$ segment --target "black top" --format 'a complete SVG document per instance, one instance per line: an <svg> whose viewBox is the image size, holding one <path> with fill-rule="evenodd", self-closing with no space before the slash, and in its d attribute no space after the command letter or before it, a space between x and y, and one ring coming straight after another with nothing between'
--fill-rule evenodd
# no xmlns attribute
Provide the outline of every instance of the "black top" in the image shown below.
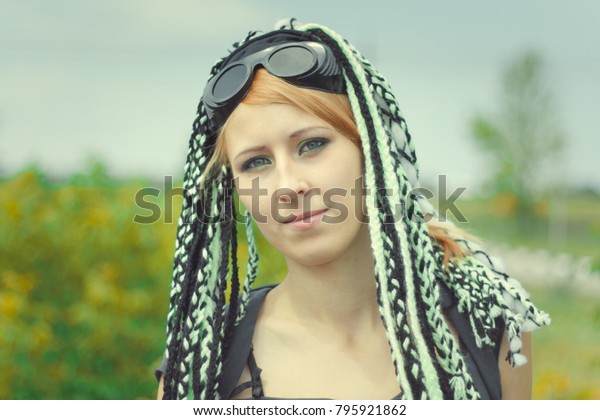
<svg viewBox="0 0 600 420"><path fill-rule="evenodd" d="M268 285L252 290L250 294L246 315L233 330L229 347L225 355L220 382L220 393L230 399L245 389L252 387L252 399L277 399L264 396L260 376L261 369L257 366L252 350L252 339L259 310L267 293L277 285ZM484 344L482 348L477 347L468 319L457 310L454 298L446 286L440 283L441 305L445 314L450 320L458 333L462 352L475 387L482 399L502 399L501 391L500 376L498 365L498 357L504 325L502 318L496 319L496 345L492 347ZM236 387L243 370L247 364L252 379ZM163 357L160 367L155 370L155 375L158 381L166 369L167 358ZM400 394L393 398L399 400Z"/></svg>

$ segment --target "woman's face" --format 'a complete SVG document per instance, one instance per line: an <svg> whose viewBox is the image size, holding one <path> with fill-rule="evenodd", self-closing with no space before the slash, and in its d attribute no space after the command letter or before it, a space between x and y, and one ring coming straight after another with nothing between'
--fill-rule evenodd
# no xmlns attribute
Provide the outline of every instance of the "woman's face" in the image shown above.
<svg viewBox="0 0 600 420"><path fill-rule="evenodd" d="M368 227L365 222L362 188L362 156L358 146L324 121L293 106L282 104L248 105L241 103L229 119L225 139L226 152L242 204L248 209L263 234L270 243L287 257L306 265L322 264L337 258L349 249L358 237L365 238Z"/></svg>

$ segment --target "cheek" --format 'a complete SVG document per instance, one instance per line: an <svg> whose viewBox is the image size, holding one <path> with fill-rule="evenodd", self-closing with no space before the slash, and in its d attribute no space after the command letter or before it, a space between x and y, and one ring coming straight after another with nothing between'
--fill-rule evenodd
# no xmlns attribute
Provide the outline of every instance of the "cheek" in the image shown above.
<svg viewBox="0 0 600 420"><path fill-rule="evenodd" d="M270 215L270 195L267 189L261 186L259 188L255 185L253 186L252 182L244 180L236 183L236 188L239 199L244 208L249 211L255 222L259 225L265 223Z"/></svg>

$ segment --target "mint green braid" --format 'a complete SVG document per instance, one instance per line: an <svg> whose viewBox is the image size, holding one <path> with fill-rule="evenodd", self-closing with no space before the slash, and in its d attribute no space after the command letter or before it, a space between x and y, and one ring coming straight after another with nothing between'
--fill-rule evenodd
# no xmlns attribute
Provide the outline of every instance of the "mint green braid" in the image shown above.
<svg viewBox="0 0 600 420"><path fill-rule="evenodd" d="M190 139L184 174L183 188L185 195L177 231L169 309L167 317L167 342L165 355L168 361L164 377L164 399L200 398L205 399L219 399L217 379L221 373L224 338L244 314L251 286L257 276L258 256L250 222L251 218L249 212L245 210L246 232L248 238L249 254L247 273L239 301L236 293L232 291L231 301L235 318L225 317L225 293L227 286L228 250L235 248L234 219L231 185L231 175L223 165L217 173L208 173L206 169L214 148L215 134L210 132L202 100L199 104ZM211 76L221 68L221 59L212 67ZM249 40L256 33L252 32L234 47ZM229 206L222 207L223 202L230 202ZM238 256L232 253L232 259L236 260Z"/></svg>
<svg viewBox="0 0 600 420"><path fill-rule="evenodd" d="M417 161L413 143L392 91L385 79L358 51L338 34L325 26L313 24L299 25L293 19L279 23L276 29L291 29L309 32L330 47L344 72L348 96L361 140L364 162L364 187L373 193L366 201L375 272L379 309L389 344L398 383L404 399L479 399L458 343L445 320L441 305L440 281L452 291L457 301L457 308L468 320L478 346L493 346L498 341L496 320L502 318L510 341L510 349L505 359L513 366L525 363L526 359L521 353L521 334L551 323L548 315L534 306L519 283L505 274L500 261L490 256L477 244L458 235L450 222L443 222L426 199L417 193L419 185ZM209 174L205 170L212 155L216 134L209 131L205 110L201 101L190 142L184 180L186 194L177 231L172 287L167 324L167 368L165 374L165 399L193 398L216 399L227 397L220 394L219 385L224 353L233 327L244 317L252 285L257 276L258 255L249 211L244 212L245 231L248 242L247 276L240 285L237 280L237 248L231 174L225 165ZM448 227L448 233L464 250L466 258L453 258L445 266L443 249L429 235L425 215L431 216L438 225ZM246 38L232 47L237 48L255 37L257 33L252 31ZM228 310L224 304L228 283L232 290ZM223 58L211 69L211 77L220 70Z"/></svg>

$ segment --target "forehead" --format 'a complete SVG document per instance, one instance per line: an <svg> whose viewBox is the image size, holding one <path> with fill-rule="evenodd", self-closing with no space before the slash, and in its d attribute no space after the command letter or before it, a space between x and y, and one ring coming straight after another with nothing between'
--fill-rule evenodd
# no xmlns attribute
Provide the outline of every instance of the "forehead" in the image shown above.
<svg viewBox="0 0 600 420"><path fill-rule="evenodd" d="M225 145L230 158L238 151L259 144L277 141L288 137L294 132L310 126L319 126L327 128L332 128L327 122L294 106L286 104L270 104L250 105L242 103L236 109L229 118L225 130Z"/></svg>

